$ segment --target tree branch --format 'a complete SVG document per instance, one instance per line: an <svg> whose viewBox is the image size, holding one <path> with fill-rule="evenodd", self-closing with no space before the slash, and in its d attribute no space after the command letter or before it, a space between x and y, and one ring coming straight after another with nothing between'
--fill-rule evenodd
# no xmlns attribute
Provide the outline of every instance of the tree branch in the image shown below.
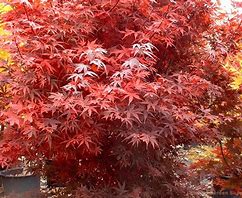
<svg viewBox="0 0 242 198"><path fill-rule="evenodd" d="M112 12L118 4L120 1L121 0L117 0L117 2L115 4L108 12Z"/></svg>
<svg viewBox="0 0 242 198"><path fill-rule="evenodd" d="M231 168L231 167L228 162L224 154L222 142L221 140L218 140L220 148L221 153L224 161L226 165L230 168Z"/></svg>

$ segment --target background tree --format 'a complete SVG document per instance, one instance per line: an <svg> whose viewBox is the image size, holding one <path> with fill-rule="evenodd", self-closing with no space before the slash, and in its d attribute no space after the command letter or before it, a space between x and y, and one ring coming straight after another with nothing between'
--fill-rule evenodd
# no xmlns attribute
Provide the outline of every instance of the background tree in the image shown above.
<svg viewBox="0 0 242 198"><path fill-rule="evenodd" d="M195 1L191 0L168 1L130 0L93 0L89 1L79 0L60 1L50 0L42 1L14 0L9 2L13 10L4 15L6 29L12 32L11 36L1 39L1 45L11 53L13 63L1 65L8 71L0 75L1 87L8 85L8 89L1 93L2 109L0 120L5 124L4 136L0 146L1 154L0 161L3 166L14 164L20 156L25 156L27 160L34 162L41 168L45 160L51 159L56 166L63 167L58 176L59 181L70 183L80 183L88 188L93 187L95 194L101 193L104 197L112 196L155 197L191 197L193 193L189 188L185 166L177 157L177 145L214 142L221 134L221 124L226 124L227 120L231 121L235 118L222 109L233 110L240 103L238 91L231 89L229 84L234 76L221 65L227 56L236 52L241 27L236 20L218 23L218 20L223 20L223 15L216 12L216 5L206 0ZM81 187L81 193L92 193ZM110 187L115 187L115 191L109 191Z"/></svg>
<svg viewBox="0 0 242 198"><path fill-rule="evenodd" d="M234 119L228 119L227 121L220 125L220 130L223 134L223 138L219 139L217 143L214 148L210 148L209 154L199 158L191 166L199 175L202 171L202 174L208 174L214 177L214 182L215 189L219 191L229 189L237 194L241 193L242 182L242 169L241 171L242 163L242 157L241 153L242 147L241 131L242 127L241 112L241 102L232 109L230 108L220 109ZM230 85L233 89L237 90L241 95L241 87L242 83L241 78L242 75L241 52L240 50L232 56L228 56L225 62L225 67L231 72L233 77L233 81ZM238 49L242 49L240 45L238 45Z"/></svg>

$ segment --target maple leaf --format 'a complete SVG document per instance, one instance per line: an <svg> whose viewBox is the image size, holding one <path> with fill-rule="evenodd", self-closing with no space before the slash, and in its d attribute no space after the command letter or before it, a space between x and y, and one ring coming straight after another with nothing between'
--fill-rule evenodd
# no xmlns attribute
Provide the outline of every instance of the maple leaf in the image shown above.
<svg viewBox="0 0 242 198"><path fill-rule="evenodd" d="M16 104L10 103L9 106L13 111L17 111L15 112L17 113L21 112L24 108L24 107L22 103L18 103Z"/></svg>
<svg viewBox="0 0 242 198"><path fill-rule="evenodd" d="M159 145L157 141L155 136L153 135L142 133L134 133L125 138L125 140L129 140L130 144L131 142L133 146L134 145L139 146L137 145L141 142L144 142L145 143L147 147L148 147L150 143L153 148L159 147Z"/></svg>
<svg viewBox="0 0 242 198"><path fill-rule="evenodd" d="M102 61L98 59L95 59L91 61L90 64L93 64L98 66L98 68L104 68L105 72L107 70L106 67L106 66Z"/></svg>
<svg viewBox="0 0 242 198"><path fill-rule="evenodd" d="M119 31L125 35L121 38L124 39L125 39L125 38L130 36L133 35L135 40L137 40L139 36L140 37L144 37L144 33L140 31L136 32L136 31L129 29L124 30L126 31Z"/></svg>
<svg viewBox="0 0 242 198"><path fill-rule="evenodd" d="M102 48L96 48L94 51L96 52L97 56L107 54L107 50L106 50Z"/></svg>
<svg viewBox="0 0 242 198"><path fill-rule="evenodd" d="M76 68L75 67L75 72L82 73L82 72L85 73L88 71L89 66L81 63L77 64L75 64Z"/></svg>
<svg viewBox="0 0 242 198"><path fill-rule="evenodd" d="M53 73L55 71L54 67L50 64L49 60L42 60L40 65L38 67L43 71L47 70L49 73Z"/></svg>
<svg viewBox="0 0 242 198"><path fill-rule="evenodd" d="M157 100L155 101L145 101L141 103L144 104L147 106L147 111L151 111L150 110L152 107L153 111L156 111L159 107L158 103L159 105L159 101Z"/></svg>
<svg viewBox="0 0 242 198"><path fill-rule="evenodd" d="M95 41L91 42L88 42L87 44L88 50L87 50L80 55L80 59L81 58L84 56L86 56L89 62L93 61L95 59L102 59L104 58L104 54L105 54L108 52L104 49L97 46L99 45L95 44Z"/></svg>
<svg viewBox="0 0 242 198"><path fill-rule="evenodd" d="M125 70L115 72L111 77L111 78L116 79L114 78L118 77L122 79L128 79L132 78L132 70L130 69L123 69Z"/></svg>
<svg viewBox="0 0 242 198"><path fill-rule="evenodd" d="M6 112L2 113L8 118L6 118L6 122L7 122L11 125L9 126L14 126L15 124L19 126L20 126L21 119L20 119L18 115L16 115L16 113L9 111L10 112Z"/></svg>
<svg viewBox="0 0 242 198"><path fill-rule="evenodd" d="M158 50L153 44L149 43L146 43L142 44L134 44L133 47L134 51L134 55L141 54L147 55L149 57L155 60L155 58L153 52L153 48L157 50Z"/></svg>
<svg viewBox="0 0 242 198"><path fill-rule="evenodd" d="M58 126L61 122L55 119L45 118L44 121L45 126L50 126L52 130L53 128L53 130L57 129Z"/></svg>
<svg viewBox="0 0 242 198"><path fill-rule="evenodd" d="M142 100L138 94L134 92L125 91L124 89L125 96L123 98L124 101L127 97L128 99L128 105L130 105L130 104L134 99L141 100Z"/></svg>
<svg viewBox="0 0 242 198"><path fill-rule="evenodd" d="M28 138L33 138L31 137L37 138L37 130L35 128L31 127L25 129L23 134L28 136Z"/></svg>
<svg viewBox="0 0 242 198"><path fill-rule="evenodd" d="M90 71L88 71L84 74L86 76L97 77L99 76L94 72Z"/></svg>
<svg viewBox="0 0 242 198"><path fill-rule="evenodd" d="M128 68L133 69L136 67L144 69L148 69L148 67L140 63L140 61L136 58L132 58L130 59L125 61L122 65L124 68Z"/></svg>
<svg viewBox="0 0 242 198"><path fill-rule="evenodd" d="M81 115L85 113L86 111L88 114L88 116L91 116L93 112L97 113L98 115L98 111L96 110L96 106L88 106L84 107L84 108L81 114Z"/></svg>
<svg viewBox="0 0 242 198"><path fill-rule="evenodd" d="M157 141L155 136L154 135L142 133L140 136L140 138L144 143L145 141L146 147L147 145L147 148L150 143L153 148L158 147L159 149L159 145Z"/></svg>
<svg viewBox="0 0 242 198"><path fill-rule="evenodd" d="M90 148L90 144L93 144L93 142L91 138L89 136L80 134L80 135L77 136L72 139L67 141L66 146L67 149L68 147L77 145L77 147L81 147L79 146L85 145L89 150Z"/></svg>
<svg viewBox="0 0 242 198"><path fill-rule="evenodd" d="M54 92L50 93L50 94L49 98L53 100L62 101L64 96L63 94L58 92L56 93L52 93Z"/></svg>
<svg viewBox="0 0 242 198"><path fill-rule="evenodd" d="M77 85L72 83L70 83L62 87L66 90L69 91L73 90L75 93L79 92L77 90Z"/></svg>
<svg viewBox="0 0 242 198"><path fill-rule="evenodd" d="M27 121L31 123L32 121L33 123L33 116L32 116L34 112L27 112L29 113L24 113L22 116L22 117L25 123Z"/></svg>
<svg viewBox="0 0 242 198"><path fill-rule="evenodd" d="M83 78L83 74L75 73L73 74L71 74L70 77L66 78L69 80L74 80L74 82L77 82L82 80Z"/></svg>

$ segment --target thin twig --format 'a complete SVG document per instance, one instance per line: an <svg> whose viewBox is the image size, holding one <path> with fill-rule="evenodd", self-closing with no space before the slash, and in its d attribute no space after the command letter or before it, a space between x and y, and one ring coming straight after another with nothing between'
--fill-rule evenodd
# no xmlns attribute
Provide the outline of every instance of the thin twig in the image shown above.
<svg viewBox="0 0 242 198"><path fill-rule="evenodd" d="M26 7L23 3L23 5L27 19L29 20L27 21L31 21ZM34 34L36 34L32 26L33 25L30 25L31 29Z"/></svg>
<svg viewBox="0 0 242 198"><path fill-rule="evenodd" d="M220 146L220 150L224 161L226 165L230 168L231 168L231 167L228 162L224 154L222 142L221 140L218 140Z"/></svg>
<svg viewBox="0 0 242 198"><path fill-rule="evenodd" d="M121 0L117 0L116 4L107 12L112 12L116 7L120 1Z"/></svg>
<svg viewBox="0 0 242 198"><path fill-rule="evenodd" d="M14 41L17 48L17 50L21 58L24 59L24 58L20 50L19 46L17 42L16 37L14 37Z"/></svg>

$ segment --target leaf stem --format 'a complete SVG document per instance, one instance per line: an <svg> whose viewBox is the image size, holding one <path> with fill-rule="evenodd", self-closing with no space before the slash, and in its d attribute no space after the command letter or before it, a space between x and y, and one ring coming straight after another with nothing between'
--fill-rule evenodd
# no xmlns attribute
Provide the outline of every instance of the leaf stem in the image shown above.
<svg viewBox="0 0 242 198"><path fill-rule="evenodd" d="M108 12L112 12L118 4L120 1L121 0L117 0L117 2L115 4Z"/></svg>

